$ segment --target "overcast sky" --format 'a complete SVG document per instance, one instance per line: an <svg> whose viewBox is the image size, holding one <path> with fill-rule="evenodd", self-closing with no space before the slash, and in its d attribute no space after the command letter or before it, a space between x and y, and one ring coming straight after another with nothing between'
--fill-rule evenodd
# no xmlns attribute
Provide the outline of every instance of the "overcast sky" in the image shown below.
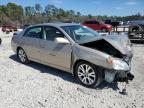
<svg viewBox="0 0 144 108"><path fill-rule="evenodd" d="M43 7L47 5L45 4L52 4L60 8L71 10L70 9L81 12L81 13L87 15L85 14L100 15L105 15L112 16L110 15L123 16L135 14L139 12L143 15L144 15L144 0L0 0L0 5L7 4L9 2L13 2L23 6L33 6L37 3L40 3Z"/></svg>

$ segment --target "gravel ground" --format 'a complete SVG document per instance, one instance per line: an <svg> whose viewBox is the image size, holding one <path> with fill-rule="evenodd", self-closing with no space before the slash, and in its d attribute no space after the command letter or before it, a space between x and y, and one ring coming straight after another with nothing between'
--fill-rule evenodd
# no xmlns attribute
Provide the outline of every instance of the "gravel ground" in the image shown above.
<svg viewBox="0 0 144 108"><path fill-rule="evenodd" d="M144 70L143 72L144 64L144 45L138 44L133 46L134 51L134 55L132 63L132 72L135 76L135 79L127 85L127 95L123 95L119 93L122 89L124 87L124 83L114 83L110 84L105 82L96 88L92 88L94 89L84 87L77 83L71 74L58 70L36 63L32 62L27 65L22 64L17 60L16 56L11 49L10 41L11 39L11 35L6 35L0 32L3 42L0 48L0 108L74 108L72 107L79 108L144 108Z"/></svg>

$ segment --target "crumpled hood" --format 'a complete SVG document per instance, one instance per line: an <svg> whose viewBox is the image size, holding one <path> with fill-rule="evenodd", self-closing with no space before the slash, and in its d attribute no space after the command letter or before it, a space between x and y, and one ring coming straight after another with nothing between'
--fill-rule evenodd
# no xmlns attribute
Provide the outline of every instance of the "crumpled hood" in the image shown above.
<svg viewBox="0 0 144 108"><path fill-rule="evenodd" d="M122 54L127 55L129 52L127 48L128 42L129 40L127 36L125 35L109 35L111 36L106 36L102 38L104 39L108 42L114 47L119 50Z"/></svg>
<svg viewBox="0 0 144 108"><path fill-rule="evenodd" d="M79 42L79 44L82 44L96 41L101 40L103 39L109 43L118 50L124 55L130 54L129 53L129 52L127 48L128 43L129 39L128 36L124 35L111 35L107 36L100 36L92 39L88 39L82 42Z"/></svg>

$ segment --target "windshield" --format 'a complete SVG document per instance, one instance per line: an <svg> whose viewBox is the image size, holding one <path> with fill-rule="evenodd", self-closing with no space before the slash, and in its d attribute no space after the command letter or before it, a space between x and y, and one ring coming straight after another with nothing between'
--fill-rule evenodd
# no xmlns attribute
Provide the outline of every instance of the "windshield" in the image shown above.
<svg viewBox="0 0 144 108"><path fill-rule="evenodd" d="M85 26L79 25L76 25L72 26L64 26L60 27L72 38L75 42L79 42L82 41L80 42L87 40L87 39L91 39L99 36L99 34L95 31Z"/></svg>

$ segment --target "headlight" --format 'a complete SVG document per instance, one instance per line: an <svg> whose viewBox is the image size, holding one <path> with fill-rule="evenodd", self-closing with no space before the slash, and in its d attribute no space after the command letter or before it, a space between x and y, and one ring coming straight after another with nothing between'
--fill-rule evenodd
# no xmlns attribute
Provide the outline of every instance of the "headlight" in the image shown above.
<svg viewBox="0 0 144 108"><path fill-rule="evenodd" d="M130 68L127 63L121 60L118 60L111 57L108 57L107 61L109 65L110 63L113 67L113 69L118 70L123 70L128 71Z"/></svg>

